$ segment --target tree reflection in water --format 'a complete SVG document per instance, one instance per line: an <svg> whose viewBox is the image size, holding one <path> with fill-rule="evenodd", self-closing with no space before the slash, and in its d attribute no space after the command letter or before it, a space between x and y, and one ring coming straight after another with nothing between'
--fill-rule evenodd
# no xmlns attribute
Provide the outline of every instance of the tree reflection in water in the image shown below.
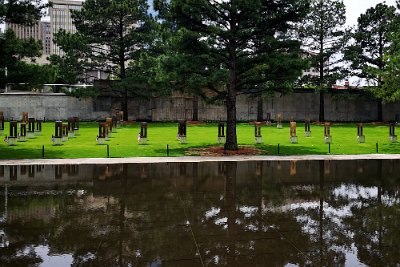
<svg viewBox="0 0 400 267"><path fill-rule="evenodd" d="M356 264L391 266L400 264L399 196L400 174L398 161L338 162L333 161L302 162L283 162L234 162L101 165L82 165L77 168L71 166L54 168L46 166L35 172L33 168L3 168L2 172L7 179L0 178L2 189L8 184L8 193L3 192L0 204L4 209L0 227L0 266L7 265L19 266L36 265L46 260L38 251L38 247L47 246L49 257L59 255L72 255L72 265L81 266L283 266L290 264L301 266L342 266ZM54 176L53 181L45 174L51 171Z"/></svg>

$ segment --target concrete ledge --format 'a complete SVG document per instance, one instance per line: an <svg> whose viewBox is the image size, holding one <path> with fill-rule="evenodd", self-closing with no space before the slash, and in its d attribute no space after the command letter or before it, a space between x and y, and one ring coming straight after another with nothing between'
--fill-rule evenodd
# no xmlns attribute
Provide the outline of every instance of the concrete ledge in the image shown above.
<svg viewBox="0 0 400 267"><path fill-rule="evenodd" d="M0 93L0 95L12 95L25 96L23 95L32 96L66 96L66 94L64 93L49 93L33 92L25 91L23 92L19 91L16 91L12 92L6 92Z"/></svg>
<svg viewBox="0 0 400 267"><path fill-rule="evenodd" d="M246 161L297 161L320 160L400 160L400 154L364 154L362 155L315 155L293 156L237 156L215 157L167 157L145 157L123 158L87 158L65 159L35 159L13 160L0 160L0 166L11 165L77 165L100 164L129 164L152 163L174 163L185 162L189 163L206 162L213 162L218 161L222 162L231 161L241 162Z"/></svg>

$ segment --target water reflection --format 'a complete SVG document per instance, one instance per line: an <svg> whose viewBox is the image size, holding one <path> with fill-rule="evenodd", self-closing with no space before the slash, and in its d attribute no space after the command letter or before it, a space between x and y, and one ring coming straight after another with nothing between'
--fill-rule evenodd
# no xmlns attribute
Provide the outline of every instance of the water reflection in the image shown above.
<svg viewBox="0 0 400 267"><path fill-rule="evenodd" d="M305 161L184 163L99 165L13 166L0 167L1 208L0 213L0 266L53 265L106 266L266 266L346 266L361 265L374 266L394 266L400 264L399 250L400 246L399 207L400 172L399 161Z"/></svg>

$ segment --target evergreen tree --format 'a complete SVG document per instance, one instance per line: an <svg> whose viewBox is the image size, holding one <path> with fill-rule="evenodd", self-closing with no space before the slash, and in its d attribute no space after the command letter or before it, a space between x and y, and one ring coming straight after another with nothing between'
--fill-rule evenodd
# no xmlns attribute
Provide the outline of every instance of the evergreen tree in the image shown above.
<svg viewBox="0 0 400 267"><path fill-rule="evenodd" d="M22 40L18 40L12 30L7 30L6 32L0 35L0 68L2 69L0 72L0 82L2 88L6 82L7 83L5 75L5 67L10 73L15 69L18 62L24 57L33 57L40 56L41 43L33 40L34 39ZM44 4L39 0L0 0L0 23L12 23L26 25L32 25L38 22L44 13L45 10L50 4Z"/></svg>
<svg viewBox="0 0 400 267"><path fill-rule="evenodd" d="M228 150L237 150L236 119L236 97L241 94L258 94L263 91L284 90L291 88L294 82L301 74L304 63L300 56L300 42L290 38L289 31L293 29L294 23L299 21L306 13L309 1L297 0L276 1L270 0L233 0L227 1L205 0L157 0L154 7L159 11L166 29L172 30L163 36L168 47L166 52L159 59L159 70L156 80L166 82L168 86L188 91L201 96L210 101L224 103L227 111L227 135L225 147Z"/></svg>
<svg viewBox="0 0 400 267"><path fill-rule="evenodd" d="M75 34L60 32L56 38L56 42L66 54L58 59L60 61L76 64L77 68L106 71L117 80L122 81L120 86L115 86L121 89L119 93L122 99L121 108L124 112L124 119L128 120L128 98L130 89L132 89L132 84L128 84L124 81L129 75L129 62L140 60L141 54L148 48L148 44L151 39L151 17L147 14L148 6L146 0L85 0L82 10L75 10L71 11L74 24L77 30ZM53 63L58 61L53 57Z"/></svg>
<svg viewBox="0 0 400 267"><path fill-rule="evenodd" d="M50 4L43 4L43 1L39 0L0 0L0 23L13 23L27 25L31 25L35 23L40 20L43 15L45 10Z"/></svg>
<svg viewBox="0 0 400 267"><path fill-rule="evenodd" d="M0 87L3 88L6 83L11 82L15 82L17 81L6 80L5 73L5 68L7 68L7 71L10 75L16 71L20 72L18 64L24 58L31 58L40 56L41 52L41 41L36 41L32 38L24 40L22 39L18 39L15 34L12 30L8 29L6 32L0 35L0 67L4 70L0 72ZM26 81L20 80L17 82L24 82Z"/></svg>
<svg viewBox="0 0 400 267"><path fill-rule="evenodd" d="M323 122L325 119L324 98L326 90L332 87L338 79L342 79L344 75L342 64L343 58L339 54L345 47L349 39L349 35L345 28L346 16L346 11L345 6L342 0L311 0L311 4L310 11L300 26L300 36L303 40L304 48L312 55L310 59L313 66L318 70L319 74L318 78L312 77L304 77L304 83L317 87L320 91L320 98L319 121Z"/></svg>
<svg viewBox="0 0 400 267"><path fill-rule="evenodd" d="M400 32L400 16L397 14L393 21L391 29L386 35L390 45L384 48L383 62L384 68L376 70L376 77L379 77L381 84L374 91L375 95L384 102L391 102L400 101ZM397 1L397 9L400 9L400 1Z"/></svg>
<svg viewBox="0 0 400 267"><path fill-rule="evenodd" d="M373 84L372 88L376 89L381 87L383 81L380 73L385 69L386 65L384 58L385 49L389 47L390 43L389 36L393 29L393 24L395 17L396 8L392 6L389 6L384 3L380 3L369 9L358 18L358 26L353 35L355 43L347 49L345 53L345 58L351 61L351 67L353 71L353 75L366 79ZM382 101L378 99L378 120L382 122ZM376 96L379 96L380 90L373 90Z"/></svg>
<svg viewBox="0 0 400 267"><path fill-rule="evenodd" d="M400 29L396 32L393 32L390 37L391 42L390 48L387 49L384 58L385 69L378 72L382 81L382 85L375 89L374 90L375 95L384 102L393 102L400 101L400 39L400 35L398 32Z"/></svg>
<svg viewBox="0 0 400 267"><path fill-rule="evenodd" d="M60 44L65 54L59 55L54 54L49 57L49 61L50 61L52 65L57 66L58 69L57 82L62 83L70 84L74 84L78 82L82 76L82 72L83 74L86 66L88 66L87 62L87 58L85 58L85 54L90 52L84 38L79 34L68 33L64 30L60 30L59 32L54 35L54 43Z"/></svg>

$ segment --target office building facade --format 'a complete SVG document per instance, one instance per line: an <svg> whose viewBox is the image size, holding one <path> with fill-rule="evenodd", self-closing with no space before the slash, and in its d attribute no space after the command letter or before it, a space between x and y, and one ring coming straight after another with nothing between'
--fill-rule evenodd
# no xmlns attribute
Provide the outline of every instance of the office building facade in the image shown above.
<svg viewBox="0 0 400 267"><path fill-rule="evenodd" d="M17 38L22 39L27 39L32 38L37 41L42 41L42 55L50 55L51 41L51 37L50 22L40 21L31 26L26 26L18 24L8 23L6 25L6 29L10 29L13 30Z"/></svg>
<svg viewBox="0 0 400 267"><path fill-rule="evenodd" d="M51 26L50 25L51 31L51 40L54 40L54 36L59 30L63 29L68 32L74 33L76 30L75 26L73 25L73 21L71 15L71 10L80 10L82 7L83 1L78 1L56 0L52 0L53 5L49 9L50 20ZM53 42L51 42L51 54L62 55L62 50Z"/></svg>

